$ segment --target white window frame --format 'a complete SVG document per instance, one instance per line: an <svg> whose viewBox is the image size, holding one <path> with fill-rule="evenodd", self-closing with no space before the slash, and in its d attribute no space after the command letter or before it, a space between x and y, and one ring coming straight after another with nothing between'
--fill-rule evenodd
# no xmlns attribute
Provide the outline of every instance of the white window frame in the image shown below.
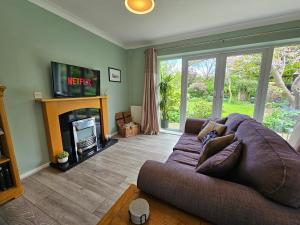
<svg viewBox="0 0 300 225"><path fill-rule="evenodd" d="M222 109L224 88L227 56L228 57L236 55L258 54L262 54L259 78L258 82L255 105L253 118L262 123L264 114L265 106L267 95L269 79L271 71L273 56L274 48L286 46L291 45L296 45L300 43L296 42L287 42L279 45L270 45L267 47L259 47L241 48L236 50L226 51L218 51L207 53L202 54L178 55L176 57L168 56L169 57L162 56L158 57L158 81L160 78L160 61L170 60L175 59L182 59L181 86L180 118L180 130L183 131L186 119L187 93L187 86L188 64L188 60L199 60L203 59L216 58L216 66L215 75L213 107L212 116L216 117L220 117ZM158 97L159 95L159 88L158 90Z"/></svg>
<svg viewBox="0 0 300 225"><path fill-rule="evenodd" d="M273 48L270 47L268 48L252 49L240 50L233 52L225 53L222 55L224 63L224 67L220 72L220 79L219 90L216 90L220 93L217 96L219 100L218 102L219 106L218 110L214 116L217 117L221 117L221 113L223 101L225 73L226 73L227 58L232 56L243 55L257 54L261 54L261 60L257 90L255 98L255 102L253 118L261 122L263 115L260 114L264 112L264 107L266 99L267 93L267 87L270 74L270 70L272 61L273 52ZM261 109L262 107L263 105L263 109Z"/></svg>
<svg viewBox="0 0 300 225"><path fill-rule="evenodd" d="M182 68L181 87L181 93L180 112L180 130L182 131L184 128L185 123L186 119L187 99L188 76L188 61L197 60L209 59L216 58L216 62L217 64L217 58L215 54L204 54L206 55L192 56L187 56L182 58ZM213 107L213 111L215 111L214 106L215 108L215 98L214 96ZM215 76L214 80L216 80L216 76L217 72L215 70ZM214 84L214 90L216 87L216 81ZM217 71L217 69L217 65L216 64L216 68Z"/></svg>

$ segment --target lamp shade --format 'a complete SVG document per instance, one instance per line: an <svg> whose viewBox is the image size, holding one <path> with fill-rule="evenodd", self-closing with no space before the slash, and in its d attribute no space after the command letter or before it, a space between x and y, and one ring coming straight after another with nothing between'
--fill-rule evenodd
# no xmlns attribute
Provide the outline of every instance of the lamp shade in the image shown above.
<svg viewBox="0 0 300 225"><path fill-rule="evenodd" d="M128 10L133 13L138 14L145 14L151 12L154 8L155 5L155 1L153 0L125 0L125 5Z"/></svg>

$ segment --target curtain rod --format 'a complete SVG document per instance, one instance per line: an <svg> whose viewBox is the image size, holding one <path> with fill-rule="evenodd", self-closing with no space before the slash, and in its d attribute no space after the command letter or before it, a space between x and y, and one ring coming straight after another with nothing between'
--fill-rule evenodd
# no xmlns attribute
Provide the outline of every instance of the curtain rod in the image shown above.
<svg viewBox="0 0 300 225"><path fill-rule="evenodd" d="M182 48L187 47L197 47L203 45L217 43L223 43L229 41L243 39L247 38L264 36L277 33L285 32L289 31L300 30L300 27L292 27L294 28L290 28L277 30L265 32L254 34L244 35L236 37L226 38L220 39L216 39L211 41L207 41L191 43L184 43L180 45L178 45L163 47L160 48L158 47L155 48L160 51L165 51L165 50ZM189 40L184 40L180 42L184 42ZM170 45L172 45L171 43Z"/></svg>

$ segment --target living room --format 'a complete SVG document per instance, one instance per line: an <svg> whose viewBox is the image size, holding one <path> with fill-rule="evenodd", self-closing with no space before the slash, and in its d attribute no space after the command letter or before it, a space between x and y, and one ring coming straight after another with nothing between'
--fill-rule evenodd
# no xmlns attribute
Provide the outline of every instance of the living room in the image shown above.
<svg viewBox="0 0 300 225"><path fill-rule="evenodd" d="M27 224L206 224L226 225L241 224L300 224L300 154L300 26L300 6L297 0L277 1L271 0L246 2L235 0L219 2L192 0L185 1L155 0L84 1L76 0L1 0L0 19L0 225Z"/></svg>

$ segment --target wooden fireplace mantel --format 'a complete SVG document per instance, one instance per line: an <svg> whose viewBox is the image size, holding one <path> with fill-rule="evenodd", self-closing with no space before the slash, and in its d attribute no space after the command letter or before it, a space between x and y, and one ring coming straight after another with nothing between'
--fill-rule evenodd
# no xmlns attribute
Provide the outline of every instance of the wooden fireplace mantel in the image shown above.
<svg viewBox="0 0 300 225"><path fill-rule="evenodd" d="M49 155L51 162L56 163L57 161L56 157L58 153L62 152L63 150L62 140L59 121L59 115L71 111L79 109L88 108L100 108L101 128L102 138L109 134L108 119L107 96L98 96L96 97L92 97L70 98L59 98L41 99L35 100L41 103L43 108L43 112L46 131L48 144Z"/></svg>

